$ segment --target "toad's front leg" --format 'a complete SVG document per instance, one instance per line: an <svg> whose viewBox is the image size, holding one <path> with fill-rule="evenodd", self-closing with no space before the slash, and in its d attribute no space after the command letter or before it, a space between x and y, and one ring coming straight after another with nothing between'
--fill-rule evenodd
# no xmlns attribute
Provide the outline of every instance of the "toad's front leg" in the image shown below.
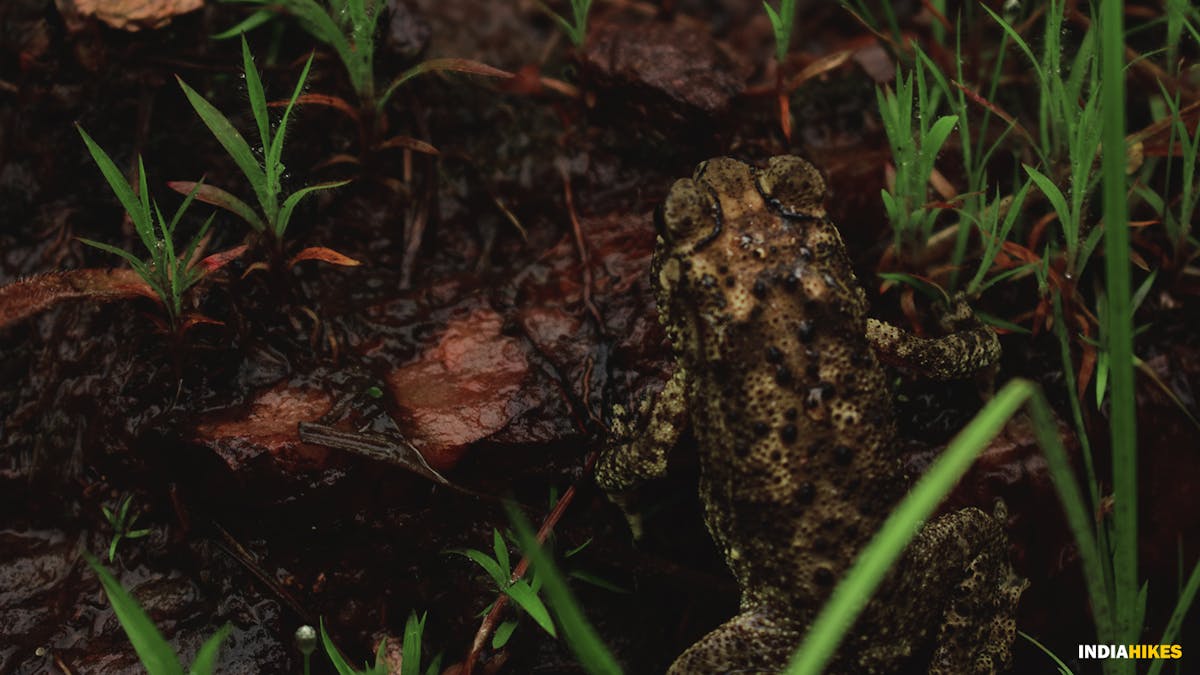
<svg viewBox="0 0 1200 675"><path fill-rule="evenodd" d="M963 295L959 294L951 302L951 306L940 315L939 321L947 334L936 338L922 338L897 327L874 319L868 319L866 333L868 339L880 360L891 365L912 373L938 380L963 379L984 371L999 360L1001 349L996 333L977 318Z"/></svg>
<svg viewBox="0 0 1200 675"><path fill-rule="evenodd" d="M619 408L614 411L608 442L597 463L595 473L596 482L623 511L635 538L641 538L640 516L630 504L630 495L635 488L646 481L664 477L668 471L668 457L689 425L689 419L686 389L687 371L679 365L658 396L644 400L633 415Z"/></svg>

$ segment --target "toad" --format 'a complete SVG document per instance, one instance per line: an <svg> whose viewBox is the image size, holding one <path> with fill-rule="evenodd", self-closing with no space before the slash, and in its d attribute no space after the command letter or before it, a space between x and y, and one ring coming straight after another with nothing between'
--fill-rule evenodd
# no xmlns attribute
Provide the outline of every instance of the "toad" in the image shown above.
<svg viewBox="0 0 1200 675"><path fill-rule="evenodd" d="M702 163L692 178L676 181L659 213L657 246L651 269L660 319L676 357L676 370L661 392L633 416L616 410L611 439L595 470L599 485L618 499L643 481L666 474L670 450L689 426L697 442L700 500L710 532L741 589L740 612L687 649L671 666L669 674L781 672L835 585L905 492L890 392L880 358L925 366L937 377L960 377L997 359L1000 350L995 334L959 307L944 338L920 340L896 328L868 319L866 294L856 279L838 229L825 217L825 182L819 170L799 157L773 157L763 170L726 157ZM1015 610L1026 583L1009 567L1006 536L996 518L970 507L941 517L924 525L844 641L829 671L869 675L917 667L938 675L992 674L1007 667L1015 631Z"/></svg>

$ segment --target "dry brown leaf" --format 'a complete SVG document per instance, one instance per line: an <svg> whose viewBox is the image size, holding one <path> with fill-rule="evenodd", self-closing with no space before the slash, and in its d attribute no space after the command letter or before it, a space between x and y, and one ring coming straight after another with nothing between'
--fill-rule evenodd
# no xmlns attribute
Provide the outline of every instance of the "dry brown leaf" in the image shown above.
<svg viewBox="0 0 1200 675"><path fill-rule="evenodd" d="M159 28L168 23L171 18L199 9L203 4L203 0L56 0L56 4L69 29L73 31L82 27L88 18L94 18L114 28L130 31Z"/></svg>

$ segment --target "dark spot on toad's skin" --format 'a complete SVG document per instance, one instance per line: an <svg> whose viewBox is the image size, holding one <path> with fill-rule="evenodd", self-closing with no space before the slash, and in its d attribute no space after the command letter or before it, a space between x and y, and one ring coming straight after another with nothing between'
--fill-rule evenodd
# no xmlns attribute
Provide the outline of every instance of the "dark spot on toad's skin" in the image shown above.
<svg viewBox="0 0 1200 675"><path fill-rule="evenodd" d="M818 567L814 572L814 580L816 584L827 587L832 585L836 577L828 567Z"/></svg>
<svg viewBox="0 0 1200 675"><path fill-rule="evenodd" d="M806 343L810 342L812 339L814 331L814 323L810 320L803 320L799 322L797 329L797 336L801 342Z"/></svg>
<svg viewBox="0 0 1200 675"><path fill-rule="evenodd" d="M849 464L853 461L854 451L846 445L839 445L834 448L834 458L836 463L844 466Z"/></svg>
<svg viewBox="0 0 1200 675"><path fill-rule="evenodd" d="M785 443L790 444L796 441L798 433L796 425L792 424L785 424L780 431L780 438Z"/></svg>
<svg viewBox="0 0 1200 675"><path fill-rule="evenodd" d="M789 385L792 381L792 375L786 366L780 365L775 372L775 380L778 385L783 386Z"/></svg>

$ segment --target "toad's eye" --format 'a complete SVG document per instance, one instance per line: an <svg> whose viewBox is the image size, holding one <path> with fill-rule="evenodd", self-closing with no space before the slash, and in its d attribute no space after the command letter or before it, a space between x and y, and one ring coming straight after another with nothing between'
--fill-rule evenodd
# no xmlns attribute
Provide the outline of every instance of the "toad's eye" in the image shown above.
<svg viewBox="0 0 1200 675"><path fill-rule="evenodd" d="M825 181L819 170L804 159L794 156L782 156L770 159L767 169L758 174L758 185L761 193L786 215L804 218L820 218L825 216L823 202L826 197L827 189Z"/></svg>
<svg viewBox="0 0 1200 675"><path fill-rule="evenodd" d="M656 223L659 233L668 241L679 243L694 237L699 230L711 228L706 223L706 216L710 211L708 202L695 182L686 179L675 182L661 210L661 223Z"/></svg>

